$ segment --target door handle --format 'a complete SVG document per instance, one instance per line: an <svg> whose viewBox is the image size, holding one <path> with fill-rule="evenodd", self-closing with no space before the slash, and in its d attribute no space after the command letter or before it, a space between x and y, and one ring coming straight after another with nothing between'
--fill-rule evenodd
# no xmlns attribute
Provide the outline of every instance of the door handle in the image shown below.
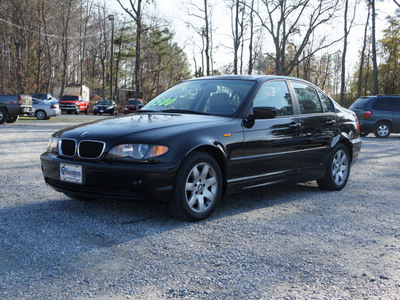
<svg viewBox="0 0 400 300"><path fill-rule="evenodd" d="M300 127L301 125L301 123L299 122L291 122L289 126L289 128L294 129L296 129Z"/></svg>
<svg viewBox="0 0 400 300"><path fill-rule="evenodd" d="M330 120L326 122L328 125L333 125L337 122L334 120Z"/></svg>

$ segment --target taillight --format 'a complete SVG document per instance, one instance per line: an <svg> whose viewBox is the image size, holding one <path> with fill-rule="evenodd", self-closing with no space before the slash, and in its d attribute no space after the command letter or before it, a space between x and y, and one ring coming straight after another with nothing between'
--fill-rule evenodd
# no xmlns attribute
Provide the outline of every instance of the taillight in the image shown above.
<svg viewBox="0 0 400 300"><path fill-rule="evenodd" d="M18 105L22 105L22 98L21 94L18 98L18 103L17 101Z"/></svg>
<svg viewBox="0 0 400 300"><path fill-rule="evenodd" d="M372 117L373 112L368 110L365 110L363 113L363 118L366 119L370 117L371 115Z"/></svg>
<svg viewBox="0 0 400 300"><path fill-rule="evenodd" d="M50 108L53 109L55 109L55 105L53 103Z"/></svg>

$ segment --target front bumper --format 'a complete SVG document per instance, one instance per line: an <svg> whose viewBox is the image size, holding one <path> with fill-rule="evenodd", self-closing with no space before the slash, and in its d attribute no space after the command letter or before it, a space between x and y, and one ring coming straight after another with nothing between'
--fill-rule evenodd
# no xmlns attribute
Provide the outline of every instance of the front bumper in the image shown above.
<svg viewBox="0 0 400 300"><path fill-rule="evenodd" d="M46 183L59 192L65 192L84 197L103 199L132 199L130 200L150 198L158 201L165 202L171 197L173 183L178 166L178 163L165 163L153 164L121 162L87 161L69 160L63 159L52 153L45 152L40 156L43 175ZM64 163L82 166L82 184L66 182L60 180L60 164Z"/></svg>

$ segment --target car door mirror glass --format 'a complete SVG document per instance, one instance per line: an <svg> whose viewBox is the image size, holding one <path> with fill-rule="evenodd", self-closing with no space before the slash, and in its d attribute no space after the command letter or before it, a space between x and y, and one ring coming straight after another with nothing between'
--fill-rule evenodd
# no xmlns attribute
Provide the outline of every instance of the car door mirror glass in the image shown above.
<svg viewBox="0 0 400 300"><path fill-rule="evenodd" d="M253 118L256 119L271 119L276 117L277 113L277 109L274 107L254 107L253 110Z"/></svg>

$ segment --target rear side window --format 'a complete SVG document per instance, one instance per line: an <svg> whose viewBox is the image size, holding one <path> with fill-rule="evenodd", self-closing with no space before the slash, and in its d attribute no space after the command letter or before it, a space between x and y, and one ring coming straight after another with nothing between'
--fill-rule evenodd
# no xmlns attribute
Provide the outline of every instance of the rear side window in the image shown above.
<svg viewBox="0 0 400 300"><path fill-rule="evenodd" d="M392 102L390 98L379 98L373 103L371 108L375 110L389 110L389 111L393 110L393 107Z"/></svg>
<svg viewBox="0 0 400 300"><path fill-rule="evenodd" d="M400 98L393 98L393 107L394 111L399 112L400 112Z"/></svg>
<svg viewBox="0 0 400 300"><path fill-rule="evenodd" d="M320 92L317 94L319 94L324 112L334 112L334 109L332 101L326 96Z"/></svg>
<svg viewBox="0 0 400 300"><path fill-rule="evenodd" d="M317 91L312 87L306 84L301 83L297 82L292 82L293 87L297 96L298 102L299 102L300 108L302 114L321 113L323 112L322 106L320 101L318 95Z"/></svg>

